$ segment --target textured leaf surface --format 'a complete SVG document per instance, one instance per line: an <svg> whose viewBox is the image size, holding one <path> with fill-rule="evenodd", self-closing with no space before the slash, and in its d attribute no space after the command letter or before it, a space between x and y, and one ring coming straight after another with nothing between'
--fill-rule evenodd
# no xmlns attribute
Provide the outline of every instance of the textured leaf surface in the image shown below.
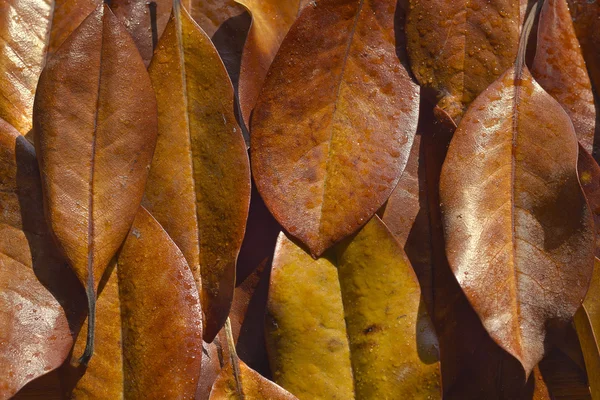
<svg viewBox="0 0 600 400"><path fill-rule="evenodd" d="M596 0L568 0L570 10L573 22L581 48L591 79L596 91L600 90L600 3Z"/></svg>
<svg viewBox="0 0 600 400"><path fill-rule="evenodd" d="M560 103L572 120L579 141L585 150L591 153L593 149L594 136L596 121L596 113L592 88L580 46L573 25L566 0L546 0L540 14L536 54L531 71L533 76L540 85Z"/></svg>
<svg viewBox="0 0 600 400"><path fill-rule="evenodd" d="M406 29L408 54L410 58L412 71L421 85L435 89L440 100L437 105L457 121L462 117L468 105L512 64L517 53L521 20L520 10L522 3L518 0L499 0L491 2L487 0L410 0Z"/></svg>
<svg viewBox="0 0 600 400"><path fill-rule="evenodd" d="M104 399L141 399L152 393L152 397L175 399L193 399L199 379L202 359L202 335L200 303L193 276L183 255L167 234L146 210L141 207L118 257L116 268L112 270L99 296L97 306L96 350L94 356L73 390L73 398ZM74 354L80 354L85 344L85 329L80 334L75 347Z"/></svg>
<svg viewBox="0 0 600 400"><path fill-rule="evenodd" d="M0 120L0 327L0 399L8 399L28 382L58 367L69 354L73 341L67 317L74 317L67 307L80 302L83 293L76 279L64 260L58 256L44 219L38 167L33 148L16 130L4 121Z"/></svg>
<svg viewBox="0 0 600 400"><path fill-rule="evenodd" d="M439 367L437 361L437 342L421 299L418 282L400 246L377 216L373 218L351 241L343 242L328 257L315 260L307 253L282 234L278 241L271 278L267 322L267 344L275 381L301 399L324 398L338 399L367 398L436 398L440 397Z"/></svg>
<svg viewBox="0 0 600 400"><path fill-rule="evenodd" d="M548 321L567 321L573 316L586 293L593 267L594 239L592 216L578 181L577 166L578 145L571 121L558 103L535 82L526 67L517 65L509 69L476 99L459 125L450 146L442 173L440 191L446 238L446 250L451 267L460 285L491 336L498 344L521 362L527 374L543 357Z"/></svg>
<svg viewBox="0 0 600 400"><path fill-rule="evenodd" d="M250 178L247 152L240 128L235 119L233 89L224 67L208 36L198 27L184 9L176 5L149 70L158 101L159 119L159 135L145 194L145 205L166 230L183 252L201 289L205 328L205 340L212 341L227 318L232 299L235 282L235 265L244 234L250 199Z"/></svg>
<svg viewBox="0 0 600 400"><path fill-rule="evenodd" d="M242 56L239 83L239 99L242 116L246 126L250 126L250 115L255 105L269 68L285 36L301 11L308 2L307 0L238 0L237 2L243 5L249 10L252 17L252 23L248 32Z"/></svg>
<svg viewBox="0 0 600 400"><path fill-rule="evenodd" d="M412 81L403 63L402 44L403 9L393 0L324 0L306 8L287 35L270 69L253 115L251 144L254 177L258 188L271 212L287 231L307 245L313 255L318 256L335 243L358 230L383 204L396 184L406 163L416 128L418 113L419 89Z"/></svg>

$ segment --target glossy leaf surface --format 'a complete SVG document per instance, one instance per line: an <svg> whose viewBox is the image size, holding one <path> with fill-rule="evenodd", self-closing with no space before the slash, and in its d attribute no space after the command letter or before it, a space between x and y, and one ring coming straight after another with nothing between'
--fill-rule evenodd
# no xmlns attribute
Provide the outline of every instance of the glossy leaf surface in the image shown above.
<svg viewBox="0 0 600 400"><path fill-rule="evenodd" d="M159 118L159 135L146 190L144 204L162 225L185 255L201 290L205 327L205 340L212 341L227 318L232 299L235 282L235 264L243 238L250 198L250 178L247 152L240 128L235 119L233 90L225 69L216 50L205 33L196 25L187 12L176 4L149 69L158 102Z"/></svg>
<svg viewBox="0 0 600 400"><path fill-rule="evenodd" d="M73 389L73 398L102 399L138 399L147 397L150 392L155 398L184 399L193 399L199 379L202 357L202 332L200 303L193 276L183 255L167 234L147 211L141 207L118 257L116 268L112 270L99 296L97 306L96 350L95 355ZM80 334L75 347L74 354L80 354L85 344L85 329Z"/></svg>
<svg viewBox="0 0 600 400"><path fill-rule="evenodd" d="M520 13L521 4L520 0L500 0L491 2L487 0L411 0L406 25L407 45L412 71L421 85L432 88L437 92L439 100L438 106L456 121L460 120L468 105L512 64L517 54L521 21L522 17Z"/></svg>
<svg viewBox="0 0 600 400"><path fill-rule="evenodd" d="M0 120L0 327L0 399L8 399L28 382L58 367L68 355L73 342L68 317L73 321L73 309L65 308L80 301L83 293L76 279L64 260L58 254L45 223L37 162L33 148L16 130L4 121Z"/></svg>
<svg viewBox="0 0 600 400"><path fill-rule="evenodd" d="M350 399L355 398L436 398L440 397L439 368L437 361L437 340L431 329L429 318L421 301L420 290L415 276L401 248L378 217L374 217L351 241L343 242L328 257L315 260L307 253L282 234L279 239L272 270L267 319L267 346L275 381L301 399L322 398Z"/></svg>
<svg viewBox="0 0 600 400"><path fill-rule="evenodd" d="M459 283L492 338L519 361L528 375L543 355L549 321L566 323L574 314L586 293L592 271L594 251L594 237L592 216L578 181L577 172L578 145L571 121L558 103L534 81L527 68L518 63L508 70L473 102L455 133L443 168L440 187L448 260Z"/></svg>
<svg viewBox="0 0 600 400"><path fill-rule="evenodd" d="M540 14L537 42L537 49L531 72L536 81L551 95L560 103L572 120L577 136L584 149L591 153L593 149L594 136L596 121L596 112L594 104L594 95L580 46L573 25L566 0L546 0Z"/></svg>
<svg viewBox="0 0 600 400"><path fill-rule="evenodd" d="M269 209L286 230L307 245L314 256L318 256L335 243L358 230L383 204L398 181L406 163L416 128L418 113L419 90L409 76L404 64L401 33L403 10L395 0L324 0L306 8L287 35L270 69L253 115L251 142L254 177L258 188Z"/></svg>
<svg viewBox="0 0 600 400"><path fill-rule="evenodd" d="M255 105L269 68L285 36L301 11L308 2L307 0L236 0L249 10L252 17L252 21L245 44L242 56L239 83L239 99L242 116L246 126L250 126L250 115Z"/></svg>
<svg viewBox="0 0 600 400"><path fill-rule="evenodd" d="M86 288L91 310L98 284L109 262L123 242L140 204L156 138L156 102L148 74L132 39L107 6L99 6L66 41L49 61L41 75L34 107L35 136L42 179L46 213L52 231L73 269Z"/></svg>

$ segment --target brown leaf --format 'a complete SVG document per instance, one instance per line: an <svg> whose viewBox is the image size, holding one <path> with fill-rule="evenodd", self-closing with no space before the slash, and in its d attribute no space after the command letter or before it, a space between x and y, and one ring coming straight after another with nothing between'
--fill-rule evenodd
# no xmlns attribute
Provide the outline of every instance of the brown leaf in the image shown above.
<svg viewBox="0 0 600 400"><path fill-rule="evenodd" d="M147 397L150 392L154 398L183 399L193 399L199 379L202 357L202 339L200 303L193 276L183 255L167 234L147 211L140 208L122 249L118 256L116 268L112 270L98 297L97 308L96 351L82 377L76 376L77 381L73 391L73 398L100 399L139 399ZM81 331L74 349L78 355L85 345L85 329ZM74 375L79 371L71 369L70 374Z"/></svg>
<svg viewBox="0 0 600 400"><path fill-rule="evenodd" d="M152 59L154 49L166 26L172 8L173 0L132 1L130 0L110 0L111 9L115 15L124 25L136 44L142 58L147 67Z"/></svg>
<svg viewBox="0 0 600 400"><path fill-rule="evenodd" d="M149 70L158 101L159 119L159 135L146 190L144 204L166 230L185 255L200 288L204 315L204 340L211 342L228 316L234 290L236 261L243 237L249 207L250 185L248 158L245 143L235 118L233 88L217 52L207 36L193 21L187 12L175 3L174 10L160 42Z"/></svg>
<svg viewBox="0 0 600 400"><path fill-rule="evenodd" d="M286 36L268 74L253 116L251 145L254 177L258 188L271 212L287 231L307 245L314 256L318 256L335 243L358 230L383 204L397 183L406 163L416 128L418 113L419 89L411 80L403 63L402 44L403 8L394 0L324 0L307 7Z"/></svg>
<svg viewBox="0 0 600 400"><path fill-rule="evenodd" d="M98 283L109 263L126 236L140 204L156 138L156 102L146 70L132 39L107 6L100 6L89 16L52 57L42 72L34 106L34 121L47 218L61 248L78 277L86 288L90 312L90 341L83 361L91 356L93 341L94 301Z"/></svg>
<svg viewBox="0 0 600 400"><path fill-rule="evenodd" d="M460 120L468 105L512 64L516 55L521 22L520 8L523 2L519 0L500 0L491 2L487 0L448 0L442 1L420 0L411 0L407 18L406 32L408 41L407 46L413 72L421 85L436 90L439 99L438 106L446 112L456 121Z"/></svg>
<svg viewBox="0 0 600 400"><path fill-rule="evenodd" d="M600 257L600 180L600 168L592 156L585 150L580 145L577 165L580 183L585 195L591 209L594 220L594 224L596 231L596 257Z"/></svg>
<svg viewBox="0 0 600 400"><path fill-rule="evenodd" d="M231 365L230 363L221 371L212 389L210 396L210 400L218 400L223 399L234 400L238 399L255 400L294 400L297 398L276 384L263 377L255 371L250 368L243 362L239 360L240 374L240 378L242 390L242 395L239 394L237 385Z"/></svg>
<svg viewBox="0 0 600 400"><path fill-rule="evenodd" d="M252 16L252 23L248 32L242 56L239 83L239 99L242 116L246 126L250 126L250 115L255 105L269 68L286 34L308 1L304 0L237 0L237 2L245 6Z"/></svg>
<svg viewBox="0 0 600 400"><path fill-rule="evenodd" d="M584 149L591 153L593 148L596 119L596 113L592 88L580 46L573 25L566 0L546 0L540 12L537 42L537 49L531 72L536 81L552 96L557 100L567 113L573 123L577 137Z"/></svg>
<svg viewBox="0 0 600 400"><path fill-rule="evenodd" d="M492 338L521 363L527 376L544 355L544 346L552 326L564 324L572 318L586 293L592 271L594 251L594 237L592 216L578 181L577 164L578 146L572 123L560 105L535 82L523 61L523 50L516 63L474 101L460 123L451 143L442 173L440 190L448 259L457 280Z"/></svg>
<svg viewBox="0 0 600 400"><path fill-rule="evenodd" d="M352 240L344 241L325 257L315 260L282 233L278 241L271 278L267 319L267 346L275 381L301 399L324 398L437 398L441 395L437 357L437 341L421 299L419 287L415 276L401 248L384 224L375 216Z"/></svg>
<svg viewBox="0 0 600 400"><path fill-rule="evenodd" d="M60 366L69 353L73 342L69 321L75 323L75 307L82 299L83 293L76 279L64 260L58 256L44 219L41 189L37 164L33 147L13 127L0 119L0 327L0 400L9 398L28 382Z"/></svg>
<svg viewBox="0 0 600 400"><path fill-rule="evenodd" d="M13 126L24 136L32 129L32 112L35 92L39 76L46 61L47 54L55 51L62 42L83 20L97 5L100 1L90 0L5 0L0 3L0 36L4 40L0 40L0 117Z"/></svg>

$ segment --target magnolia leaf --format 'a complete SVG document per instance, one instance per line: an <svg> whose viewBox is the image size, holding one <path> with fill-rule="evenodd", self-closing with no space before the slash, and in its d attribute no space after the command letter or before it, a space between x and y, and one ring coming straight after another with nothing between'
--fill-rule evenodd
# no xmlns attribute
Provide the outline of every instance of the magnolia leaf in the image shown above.
<svg viewBox="0 0 600 400"><path fill-rule="evenodd" d="M534 78L540 86L559 102L572 120L577 137L585 150L591 153L593 148L596 119L596 112L594 104L594 95L582 53L569 12L567 0L546 0L540 12L537 40L537 49L531 72Z"/></svg>
<svg viewBox="0 0 600 400"><path fill-rule="evenodd" d="M74 275L64 260L58 255L44 218L38 168L34 150L30 143L23 138L17 130L4 121L0 120L0 327L0 399L8 399L28 382L60 366L68 355L73 343L70 324L77 321L76 305L82 301L83 293Z"/></svg>
<svg viewBox="0 0 600 400"><path fill-rule="evenodd" d="M184 9L176 2L171 16L149 69L158 102L159 120L159 134L146 189L144 204L170 235L186 257L200 289L204 315L204 340L211 342L227 318L231 304L235 282L235 265L243 238L250 200L250 182L248 157L244 140L234 114L234 98L232 85L216 50L208 37L195 23Z"/></svg>
<svg viewBox="0 0 600 400"><path fill-rule="evenodd" d="M193 399L199 379L202 359L202 332L200 303L193 276L183 255L167 234L147 211L140 207L131 229L118 256L115 269L111 272L98 298L97 310L96 349L94 357L77 381L72 394L74 398L101 399L141 399L152 393L152 397L174 399ZM75 347L75 353L79 354L85 345L85 329L80 334Z"/></svg>
<svg viewBox="0 0 600 400"><path fill-rule="evenodd" d="M252 16L252 23L248 32L242 56L238 91L241 113L246 126L250 126L250 115L255 105L269 68L286 34L308 1L303 0L235 0L246 7Z"/></svg>
<svg viewBox="0 0 600 400"><path fill-rule="evenodd" d="M353 239L341 243L326 257L315 260L282 233L279 238L273 265L267 315L267 346L275 381L300 399L327 398L351 399L376 398L439 398L441 394L437 356L437 341L421 299L419 285L402 249L378 217L374 217Z"/></svg>
<svg viewBox="0 0 600 400"><path fill-rule="evenodd" d="M419 89L412 81L403 63L406 59L402 50L403 4L393 0L324 0L307 7L290 30L271 66L253 115L251 140L253 173L258 188L269 209L285 229L308 246L313 256L318 256L335 243L357 231L384 203L397 183L407 161L416 128L418 116Z"/></svg>
<svg viewBox="0 0 600 400"><path fill-rule="evenodd" d="M90 314L89 341L82 362L87 361L93 352L94 306L98 284L111 259L121 245L132 223L142 198L145 183L156 140L156 102L150 81L142 60L131 38L105 4L97 8L65 42L49 61L41 74L34 106L35 139L42 179L46 213L52 231L71 266L86 289Z"/></svg>
<svg viewBox="0 0 600 400"><path fill-rule="evenodd" d="M572 318L585 296L592 272L594 253L594 230L591 212L578 181L577 172L578 145L572 123L560 105L538 85L523 62L526 42L522 39L520 53L516 63L478 97L471 105L454 134L441 175L440 191L448 260L458 282L492 338L520 362L527 376L544 355L544 345L551 327L561 323L565 324ZM536 13L532 12L525 26L530 27Z"/></svg>
<svg viewBox="0 0 600 400"><path fill-rule="evenodd" d="M439 98L438 107L445 111L455 121L460 120L467 107L480 93L500 76L513 62L517 53L522 16L520 11L523 1L515 0L500 0L492 2L485 0L453 0L447 1L409 0L410 6L408 10L406 30L407 40L407 47L413 73L421 85L435 90Z"/></svg>

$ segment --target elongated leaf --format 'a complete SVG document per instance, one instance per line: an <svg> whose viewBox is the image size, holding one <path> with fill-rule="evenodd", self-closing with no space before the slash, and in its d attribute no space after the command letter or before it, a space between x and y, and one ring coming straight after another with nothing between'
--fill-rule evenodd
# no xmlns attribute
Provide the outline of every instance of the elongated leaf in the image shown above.
<svg viewBox="0 0 600 400"><path fill-rule="evenodd" d="M8 399L28 382L58 367L69 354L73 341L67 316L75 323L72 306L80 301L83 294L74 275L69 269L65 261L58 255L45 222L37 163L33 147L13 127L0 119L0 366L0 399Z"/></svg>
<svg viewBox="0 0 600 400"><path fill-rule="evenodd" d="M241 397L236 388L237 386L231 365L229 364L221 371L211 391L210 400L216 400L225 399L232 400L236 399L259 400L265 399L274 400L293 400L297 398L279 386L263 377L240 360L240 379L243 390Z"/></svg>
<svg viewBox="0 0 600 400"><path fill-rule="evenodd" d="M239 99L242 116L246 126L250 126L250 115L255 105L269 68L285 36L301 11L308 2L307 0L237 0L237 2L245 6L249 11L252 17L252 23L250 27L242 55L239 86Z"/></svg>
<svg viewBox="0 0 600 400"><path fill-rule="evenodd" d="M54 235L76 274L87 290L90 313L90 342L83 361L91 355L93 344L94 299L98 283L110 261L125 238L140 204L156 138L156 102L146 70L132 39L107 6L99 6L66 41L47 64L41 75L34 107L34 121L47 217Z"/></svg>
<svg viewBox="0 0 600 400"><path fill-rule="evenodd" d="M245 12L245 8L234 0L183 0L182 4L193 18L208 36L212 37L225 22L231 18L237 17Z"/></svg>
<svg viewBox="0 0 600 400"><path fill-rule="evenodd" d="M240 128L235 119L233 90L225 69L210 39L193 21L184 9L176 3L149 70L158 101L159 117L159 136L146 190L144 203L182 250L201 289L205 328L204 339L211 342L227 318L232 299L235 281L235 265L243 237L249 204L250 184L248 157Z"/></svg>
<svg viewBox="0 0 600 400"><path fill-rule="evenodd" d="M392 0L324 0L306 8L286 37L271 67L253 116L251 144L254 177L258 188L269 209L286 230L307 245L314 256L318 256L335 243L358 230L383 204L398 181L407 161L417 124L419 91L405 70L402 48L403 4Z"/></svg>
<svg viewBox="0 0 600 400"><path fill-rule="evenodd" d="M300 399L327 398L351 399L400 398L440 398L439 368L436 359L437 341L431 329L429 318L421 301L417 280L401 248L378 217L374 217L351 241L341 243L328 257L314 260L303 250L282 234L279 239L271 277L267 321L267 344L275 381Z"/></svg>
<svg viewBox="0 0 600 400"><path fill-rule="evenodd" d="M517 52L521 20L520 10L522 3L518 0L500 0L492 2L485 0L452 0L446 1L410 0L406 26L408 51L411 63L412 71L421 85L435 89L439 98L438 106L456 121L460 120L467 107L484 89L498 78L513 62Z"/></svg>
<svg viewBox="0 0 600 400"><path fill-rule="evenodd" d="M96 352L83 375L77 382L73 390L73 398L102 399L138 399L147 397L150 392L152 397L174 399L193 399L200 374L202 355L201 311L199 299L192 274L183 255L166 233L147 211L141 207L118 257L116 268L111 273L99 296L97 306ZM80 333L74 352L78 355L85 345L85 330Z"/></svg>
<svg viewBox="0 0 600 400"><path fill-rule="evenodd" d="M537 50L531 73L536 81L551 95L559 102L572 120L577 136L584 149L591 153L593 149L594 136L596 121L596 113L592 88L582 53L568 9L567 0L546 0L540 14L537 42Z"/></svg>
<svg viewBox="0 0 600 400"><path fill-rule="evenodd" d="M525 44L522 38L522 50L514 66L510 68L475 100L460 123L450 146L441 176L440 191L447 245L446 250L451 267L460 285L492 338L519 361L527 376L544 355L544 344L550 324L565 323L572 318L584 298L592 273L594 250L594 237L592 216L578 181L577 172L578 145L572 123L560 105L538 85L523 62Z"/></svg>

